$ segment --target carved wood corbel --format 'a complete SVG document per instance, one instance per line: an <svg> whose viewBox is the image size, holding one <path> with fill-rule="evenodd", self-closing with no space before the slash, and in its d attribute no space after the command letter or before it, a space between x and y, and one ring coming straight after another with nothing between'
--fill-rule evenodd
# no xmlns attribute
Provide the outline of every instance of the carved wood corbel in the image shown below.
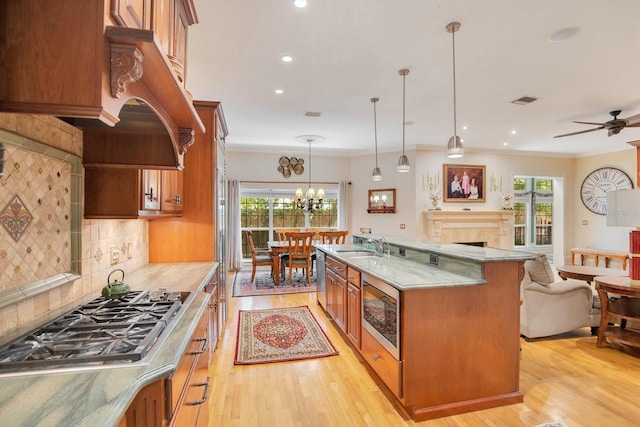
<svg viewBox="0 0 640 427"><path fill-rule="evenodd" d="M195 139L195 130L188 128L179 128L179 136L180 154L184 154L188 148L194 143Z"/></svg>
<svg viewBox="0 0 640 427"><path fill-rule="evenodd" d="M143 73L142 63L144 59L143 55L135 45L111 43L111 93L115 98L119 98L123 97L128 85L137 81L142 77Z"/></svg>

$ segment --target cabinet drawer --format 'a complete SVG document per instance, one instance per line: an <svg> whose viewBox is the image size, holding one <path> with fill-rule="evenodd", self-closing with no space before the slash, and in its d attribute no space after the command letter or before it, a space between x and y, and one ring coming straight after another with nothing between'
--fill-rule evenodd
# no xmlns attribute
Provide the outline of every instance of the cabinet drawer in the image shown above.
<svg viewBox="0 0 640 427"><path fill-rule="evenodd" d="M187 384L190 379L193 370L200 355L204 356L207 361L209 360L208 325L208 316L204 314L186 349L184 354L177 366L176 370L167 382L167 400L168 404L167 411L167 418L172 419L176 412L182 396L187 387Z"/></svg>
<svg viewBox="0 0 640 427"><path fill-rule="evenodd" d="M351 267L347 267L347 278L348 282L359 288L361 287L361 275L360 271L356 269Z"/></svg>
<svg viewBox="0 0 640 427"><path fill-rule="evenodd" d="M326 257L326 267L331 270L335 272L336 274L345 279L347 278L347 266L344 264L330 257Z"/></svg>
<svg viewBox="0 0 640 427"><path fill-rule="evenodd" d="M402 363L397 360L372 337L366 329L362 328L361 333L361 341L362 345L361 352L364 358L371 368L377 373L380 378L387 386L398 398L402 397L401 369Z"/></svg>

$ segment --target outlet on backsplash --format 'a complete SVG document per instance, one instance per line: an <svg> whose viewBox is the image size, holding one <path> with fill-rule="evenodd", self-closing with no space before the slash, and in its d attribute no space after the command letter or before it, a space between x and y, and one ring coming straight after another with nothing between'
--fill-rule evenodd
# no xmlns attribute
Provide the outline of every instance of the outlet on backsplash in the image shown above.
<svg viewBox="0 0 640 427"><path fill-rule="evenodd" d="M132 244L130 243L128 243L127 248L127 258L130 259L131 259L133 255L132 252Z"/></svg>
<svg viewBox="0 0 640 427"><path fill-rule="evenodd" d="M119 262L120 254L120 250L116 247L115 246L110 248L110 261L111 265L114 265L118 263Z"/></svg>

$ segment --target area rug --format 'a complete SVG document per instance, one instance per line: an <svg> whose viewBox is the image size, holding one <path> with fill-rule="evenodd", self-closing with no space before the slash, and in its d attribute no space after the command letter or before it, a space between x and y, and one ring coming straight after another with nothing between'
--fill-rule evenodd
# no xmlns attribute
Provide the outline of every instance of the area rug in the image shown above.
<svg viewBox="0 0 640 427"><path fill-rule="evenodd" d="M316 292L317 288L314 275L310 284L306 283L306 276L300 272L294 272L292 276L292 284L288 284L288 272L278 286L274 284L269 270L257 270L255 279L253 283L251 281L251 270L242 270L235 273L232 296L236 297L264 295L291 294L294 293Z"/></svg>
<svg viewBox="0 0 640 427"><path fill-rule="evenodd" d="M239 313L234 364L258 364L316 358L338 355L337 351L328 338L307 306L259 310L240 310Z"/></svg>

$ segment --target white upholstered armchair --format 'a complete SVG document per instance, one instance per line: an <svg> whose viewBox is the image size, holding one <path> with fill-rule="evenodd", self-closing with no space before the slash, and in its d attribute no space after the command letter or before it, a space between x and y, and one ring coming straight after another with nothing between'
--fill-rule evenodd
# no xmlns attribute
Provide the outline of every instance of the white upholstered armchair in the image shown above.
<svg viewBox="0 0 640 427"><path fill-rule="evenodd" d="M560 280L554 273L545 256L541 255L535 259L525 262L525 273L521 284L520 333L527 339L543 337L564 333L587 326L591 327L591 332L596 334L600 319L600 304L598 296L587 282L576 280Z"/></svg>

